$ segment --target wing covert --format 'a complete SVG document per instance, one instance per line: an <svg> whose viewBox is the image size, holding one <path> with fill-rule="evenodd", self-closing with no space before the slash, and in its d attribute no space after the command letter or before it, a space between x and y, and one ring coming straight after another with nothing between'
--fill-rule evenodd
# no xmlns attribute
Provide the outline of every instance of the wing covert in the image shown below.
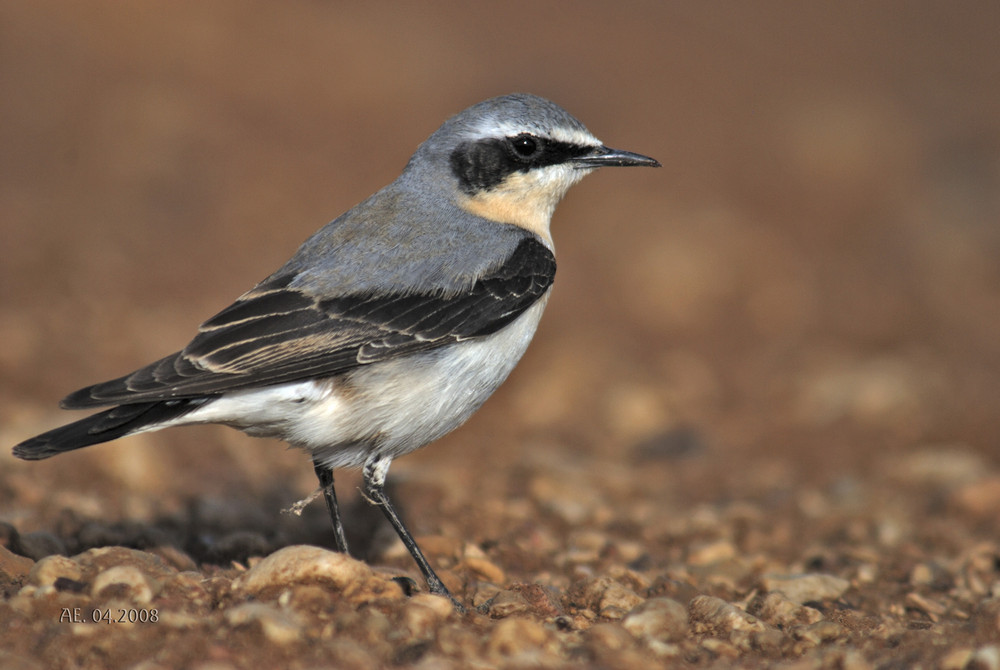
<svg viewBox="0 0 1000 670"><path fill-rule="evenodd" d="M503 265L477 280L469 290L449 296L427 293L394 293L370 295L350 295L328 298L310 295L292 286L290 277L273 278L204 323L191 343L183 350L121 378L79 390L62 401L65 408L84 408L115 404L126 404L211 395L233 390L340 374L356 367L495 333L518 317L547 292L555 276L555 260L550 250L534 238L523 239Z"/></svg>

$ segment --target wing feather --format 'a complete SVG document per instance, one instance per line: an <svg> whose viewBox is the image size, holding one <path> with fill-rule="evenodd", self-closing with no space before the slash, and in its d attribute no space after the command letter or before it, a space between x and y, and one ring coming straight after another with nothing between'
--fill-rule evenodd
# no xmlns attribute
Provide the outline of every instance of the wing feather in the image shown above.
<svg viewBox="0 0 1000 670"><path fill-rule="evenodd" d="M359 366L444 346L466 339L490 335L507 325L544 295L554 280L555 260L550 250L533 238L525 238L501 267L478 279L467 291L451 296L427 293L394 293L375 295L351 295L323 299L293 287L289 277L278 277L262 285L204 323L191 343L183 350L118 379L81 389L62 401L65 408L86 408L115 404L129 404L221 394L228 391L340 374Z"/></svg>

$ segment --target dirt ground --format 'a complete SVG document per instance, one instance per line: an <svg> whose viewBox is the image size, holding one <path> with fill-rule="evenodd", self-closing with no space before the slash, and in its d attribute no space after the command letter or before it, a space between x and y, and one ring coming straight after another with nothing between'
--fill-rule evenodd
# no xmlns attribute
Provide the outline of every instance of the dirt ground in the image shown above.
<svg viewBox="0 0 1000 670"><path fill-rule="evenodd" d="M0 665L9 668L587 668L1000 668L1000 65L997 3L505 3L502 10L464 4L269 2L84 3L0 2L0 569ZM317 485L305 455L219 427L188 428L135 437L33 464L15 460L8 447L71 418L56 402L75 388L122 374L183 346L200 323L281 264L312 231L393 179L415 147L448 116L481 99L521 89L549 97L573 112L609 145L656 156L662 170L604 170L575 187L554 216L560 275L537 338L506 386L461 430L392 466L390 491L435 566L470 611L463 615L426 593L401 543L358 495L355 473L337 477L356 561L331 553L332 535L320 503L296 517L281 512Z"/></svg>

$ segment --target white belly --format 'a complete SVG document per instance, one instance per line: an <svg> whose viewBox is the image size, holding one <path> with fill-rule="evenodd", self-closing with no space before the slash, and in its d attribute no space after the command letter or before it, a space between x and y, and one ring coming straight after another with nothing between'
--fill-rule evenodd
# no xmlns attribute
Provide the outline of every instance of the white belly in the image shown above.
<svg viewBox="0 0 1000 670"><path fill-rule="evenodd" d="M529 344L548 299L548 294L505 328L488 337L460 342L437 350L365 366L333 379L291 383L227 394L182 418L178 423L221 423L242 429L250 435L279 438L313 453L331 467L360 466L372 452L395 457L419 448L453 430L467 420L509 375Z"/></svg>

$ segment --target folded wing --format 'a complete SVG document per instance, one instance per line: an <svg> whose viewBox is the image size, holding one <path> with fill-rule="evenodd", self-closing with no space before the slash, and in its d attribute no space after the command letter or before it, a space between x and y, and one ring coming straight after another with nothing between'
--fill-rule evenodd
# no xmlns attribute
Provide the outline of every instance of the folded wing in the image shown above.
<svg viewBox="0 0 1000 670"><path fill-rule="evenodd" d="M85 388L68 396L62 403L64 408L77 409L216 395L228 391L340 374L356 367L495 333L515 319L549 290L555 275L555 260L550 250L533 238L525 238L501 266L476 281L469 290L453 296L417 293L392 293L324 298L292 286L293 276L271 278L202 325L199 333L185 349L120 378Z"/></svg>

